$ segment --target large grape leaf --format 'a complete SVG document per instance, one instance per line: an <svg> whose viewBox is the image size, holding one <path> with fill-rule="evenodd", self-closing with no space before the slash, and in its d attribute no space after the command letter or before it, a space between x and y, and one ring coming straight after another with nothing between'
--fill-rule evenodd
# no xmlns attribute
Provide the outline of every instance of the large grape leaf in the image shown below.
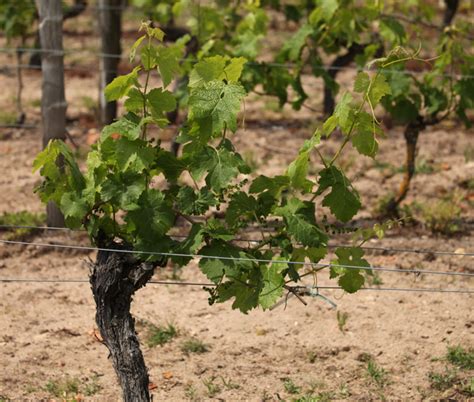
<svg viewBox="0 0 474 402"><path fill-rule="evenodd" d="M329 207L332 213L340 220L344 222L348 221L357 213L361 206L359 196L357 192L352 186L349 181L341 170L334 166L331 166L320 171L318 194L322 194L326 189L331 188L331 192L324 197L323 201L323 205Z"/></svg>
<svg viewBox="0 0 474 402"><path fill-rule="evenodd" d="M191 117L198 120L203 127L210 130L211 135L219 133L226 127L235 132L237 128L237 115L240 109L240 104L245 95L245 91L240 84L230 83L227 84L221 81L212 81L192 90L189 99L189 105Z"/></svg>

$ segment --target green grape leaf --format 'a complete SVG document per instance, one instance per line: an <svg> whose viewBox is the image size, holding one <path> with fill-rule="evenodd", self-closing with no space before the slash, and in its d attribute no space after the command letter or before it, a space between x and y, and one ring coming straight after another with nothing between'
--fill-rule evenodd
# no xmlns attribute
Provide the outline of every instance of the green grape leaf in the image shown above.
<svg viewBox="0 0 474 402"><path fill-rule="evenodd" d="M317 194L322 194L326 189L331 188L331 192L324 197L322 205L329 207L332 213L340 220L344 222L348 221L357 213L361 206L360 200L357 191L353 188L348 180L341 170L334 166L331 166L320 171L320 177L318 182L319 186Z"/></svg>
<svg viewBox="0 0 474 402"><path fill-rule="evenodd" d="M368 97L373 107L375 107L385 95L391 94L391 88L386 79L385 75L377 74L371 83L370 89L368 95Z"/></svg>
<svg viewBox="0 0 474 402"><path fill-rule="evenodd" d="M390 42L394 44L401 44L405 43L406 38L406 34L405 30L403 26L396 18L390 17L383 17L380 21L380 32L382 37L386 39Z"/></svg>
<svg viewBox="0 0 474 402"><path fill-rule="evenodd" d="M255 211L257 207L257 200L252 196L247 195L245 192L240 191L234 194L231 199L228 206L225 217L226 222L231 226L233 226L240 221L246 218L254 219Z"/></svg>
<svg viewBox="0 0 474 402"><path fill-rule="evenodd" d="M183 161L179 159L170 152L163 149L159 149L157 155L155 159L156 165L159 171L163 172L167 180L169 180L171 183L176 182L179 177L186 167Z"/></svg>
<svg viewBox="0 0 474 402"><path fill-rule="evenodd" d="M147 145L147 141L137 140L132 141L123 137L116 140L116 158L119 169L123 172L128 170L139 173L148 168L151 164L155 156L155 152L153 148Z"/></svg>
<svg viewBox="0 0 474 402"><path fill-rule="evenodd" d="M261 267L263 282L263 287L260 292L259 299L259 304L264 310L268 309L274 305L283 294L284 278L281 272L287 268L286 264L278 263L278 259L269 266L265 265Z"/></svg>
<svg viewBox="0 0 474 402"><path fill-rule="evenodd" d="M290 198L286 205L275 209L275 215L283 217L286 223L288 233L298 242L306 246L317 247L327 242L327 235L316 225L315 216L314 204L310 202L304 202L296 198Z"/></svg>
<svg viewBox="0 0 474 402"><path fill-rule="evenodd" d="M313 182L307 179L309 164L310 157L309 156L309 151L301 152L295 160L288 165L287 173L290 180L291 185L296 189L302 189L303 193L307 193L311 192L314 184Z"/></svg>
<svg viewBox="0 0 474 402"><path fill-rule="evenodd" d="M245 314L252 309L258 306L259 298L259 288L255 287L253 283L248 283L241 280L237 281L226 282L218 288L219 298L219 302L223 302L235 296L234 302L231 308L240 310L241 312Z"/></svg>
<svg viewBox="0 0 474 402"><path fill-rule="evenodd" d="M131 88L128 92L127 94L128 98L125 100L124 105L126 109L130 112L137 112L143 110L144 100L144 98L142 94L139 90L135 88Z"/></svg>
<svg viewBox="0 0 474 402"><path fill-rule="evenodd" d="M367 90L370 84L370 79L369 75L365 72L359 72L356 77L354 84L354 91L360 93L365 93Z"/></svg>
<svg viewBox="0 0 474 402"><path fill-rule="evenodd" d="M229 278L236 277L240 277L241 273L252 269L253 265L253 261L251 261L251 257L242 250L222 240L213 240L211 244L204 247L198 252L199 255L208 256L215 256L215 258L210 258L202 257L199 263L200 269L206 276L210 280L215 283L219 283L224 275ZM243 258L245 260L239 260L239 258Z"/></svg>
<svg viewBox="0 0 474 402"><path fill-rule="evenodd" d="M334 278L338 277L338 283L347 293L353 293L359 290L364 284L364 276L360 274L360 270L355 267L370 267L370 264L363 258L364 254L363 250L361 248L354 247L350 248L338 248L335 252L337 259L331 261L331 273L330 277Z"/></svg>
<svg viewBox="0 0 474 402"><path fill-rule="evenodd" d="M175 220L175 216L172 209L172 206L161 191L156 189L147 189L141 196L138 203L141 207L128 212L125 217L127 225L128 231L136 234L137 238L143 241L156 239L158 237L162 237L173 225Z"/></svg>
<svg viewBox="0 0 474 402"><path fill-rule="evenodd" d="M250 187L249 192L252 193L257 193L268 192L271 196L275 198L279 198L282 191L289 186L289 177L280 175L272 178L262 175L254 179Z"/></svg>
<svg viewBox="0 0 474 402"><path fill-rule="evenodd" d="M193 118L201 120L210 127L211 134L220 133L226 126L234 132L237 130L237 115L240 110L240 104L245 95L245 91L240 84L226 84L220 81L212 81L192 90L189 99L189 104L190 112Z"/></svg>
<svg viewBox="0 0 474 402"><path fill-rule="evenodd" d="M189 186L184 186L179 189L176 199L179 210L185 214L192 215L201 215L208 211L210 207L218 205L218 201L209 189L205 187L196 192Z"/></svg>
<svg viewBox="0 0 474 402"><path fill-rule="evenodd" d="M163 87L166 88L170 84L174 77L182 73L181 67L179 63L181 58L183 54L184 47L186 40L184 41L179 41L175 44L171 46L167 47L160 47L157 53L156 60L158 67L163 83Z"/></svg>
<svg viewBox="0 0 474 402"><path fill-rule="evenodd" d="M146 37L146 35L144 35L140 37L135 41L130 50L130 53L129 58L131 64L135 59L137 50L143 41Z"/></svg>
<svg viewBox="0 0 474 402"><path fill-rule="evenodd" d="M214 80L221 80L225 67L227 63L228 57L217 55L216 56L208 57L202 60L195 64L193 69L190 74L189 83L190 88L196 87Z"/></svg>
<svg viewBox="0 0 474 402"><path fill-rule="evenodd" d="M61 212L64 214L65 218L74 218L80 221L84 218L89 211L89 206L86 202L81 196L82 195L75 192L64 192L61 198L60 205Z"/></svg>
<svg viewBox="0 0 474 402"><path fill-rule="evenodd" d="M134 85L138 86L138 72L141 67L137 66L128 74L117 77L110 83L105 87L104 92L105 96L108 101L112 101L117 100L121 98L127 94L130 88Z"/></svg>
<svg viewBox="0 0 474 402"><path fill-rule="evenodd" d="M150 91L146 96L148 105L149 105L152 115L155 119L159 119L165 117L165 113L175 110L177 105L176 100L171 92L167 91L164 91L160 88L155 88Z"/></svg>
<svg viewBox="0 0 474 402"><path fill-rule="evenodd" d="M204 238L201 224L193 224L186 238L175 247L174 253L179 254L187 254L192 255L196 254L198 250L202 245ZM182 266L188 264L194 257L172 256L171 258L173 262Z"/></svg>
<svg viewBox="0 0 474 402"><path fill-rule="evenodd" d="M119 176L110 176L100 185L100 197L103 202L111 202L121 209L128 211L135 210L140 208L139 201L141 196L146 188L145 178L137 175L121 175Z"/></svg>
<svg viewBox="0 0 474 402"><path fill-rule="evenodd" d="M101 133L100 141L105 142L110 136L117 137L122 137L126 138L130 140L135 140L139 138L141 133L141 129L140 125L133 121L125 117L123 117L118 120L104 127Z"/></svg>
<svg viewBox="0 0 474 402"><path fill-rule="evenodd" d="M354 127L354 133L351 138L353 146L357 149L359 153L374 158L378 150L378 143L376 138L376 134L381 134L382 132L380 128L375 121L371 115L365 112L361 112L358 116L357 120Z"/></svg>
<svg viewBox="0 0 474 402"><path fill-rule="evenodd" d="M349 132L353 122L353 107L351 103L353 99L351 93L347 92L342 95L340 102L336 106L333 114L337 120L338 124L343 132L346 134Z"/></svg>
<svg viewBox="0 0 474 402"><path fill-rule="evenodd" d="M313 34L313 27L308 24L303 24L299 29L289 40L284 43L282 50L282 54L287 54L290 61L297 61L309 35Z"/></svg>
<svg viewBox="0 0 474 402"><path fill-rule="evenodd" d="M222 78L229 82L233 83L237 83L242 73L244 65L247 61L247 59L243 57L239 57L235 58L231 58L228 62L224 70L223 76Z"/></svg>

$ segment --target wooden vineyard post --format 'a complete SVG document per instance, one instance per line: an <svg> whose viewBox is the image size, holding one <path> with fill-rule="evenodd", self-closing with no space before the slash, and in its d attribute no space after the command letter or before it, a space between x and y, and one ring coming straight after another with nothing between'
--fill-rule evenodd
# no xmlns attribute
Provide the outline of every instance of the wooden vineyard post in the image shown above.
<svg viewBox="0 0 474 402"><path fill-rule="evenodd" d="M39 29L41 45L43 51L41 64L43 77L41 106L42 116L43 148L47 146L50 140L55 139L59 139L64 140L66 135L66 111L67 105L65 100L64 81L64 70L62 36L62 4L61 0L36 0L40 21ZM47 205L47 225L50 226L60 227L64 226L64 218L59 209L54 203L50 202Z"/></svg>
<svg viewBox="0 0 474 402"><path fill-rule="evenodd" d="M106 125L112 123L117 115L117 105L115 101L111 102L107 101L104 94L104 89L117 75L118 66L120 61L121 49L120 41L121 37L121 16L123 4L123 0L98 0L98 22L101 40L101 51L103 55L100 59L100 76L99 91L100 120L102 125Z"/></svg>

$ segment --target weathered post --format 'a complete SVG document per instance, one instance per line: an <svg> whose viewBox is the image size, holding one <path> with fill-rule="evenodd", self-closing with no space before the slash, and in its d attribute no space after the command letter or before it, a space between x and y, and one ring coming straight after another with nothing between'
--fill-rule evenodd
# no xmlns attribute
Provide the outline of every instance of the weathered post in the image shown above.
<svg viewBox="0 0 474 402"><path fill-rule="evenodd" d="M43 51L41 64L43 77L41 106L42 118L43 148L47 146L50 140L55 139L59 139L64 140L66 135L66 112L67 104L65 100L64 81L64 69L62 35L62 5L60 0L36 0L40 21L39 29L41 45ZM47 205L47 226L64 226L64 218L59 209L54 203L50 202Z"/></svg>
<svg viewBox="0 0 474 402"><path fill-rule="evenodd" d="M121 54L121 47L120 43L121 35L121 17L123 4L123 0L98 0L98 22L101 40L101 50L103 55L100 59L100 92L99 96L101 125L106 125L112 123L117 114L117 106L115 101L109 102L105 99L104 91L105 87L116 77Z"/></svg>

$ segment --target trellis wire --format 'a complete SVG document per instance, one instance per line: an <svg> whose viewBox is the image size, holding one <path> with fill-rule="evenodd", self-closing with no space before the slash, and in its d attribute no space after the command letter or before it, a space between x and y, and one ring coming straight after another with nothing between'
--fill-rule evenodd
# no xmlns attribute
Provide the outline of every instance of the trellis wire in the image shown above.
<svg viewBox="0 0 474 402"><path fill-rule="evenodd" d="M339 267L353 270L376 271L399 273L412 273L418 275L446 275L453 276L474 277L474 273L439 271L420 269L402 269L387 267L372 266L370 267L342 264L320 263L291 261L287 260L274 260L254 258L221 256L198 254L159 252L121 249L98 247L49 243L37 243L21 241L9 240L0 239L0 243L42 247L51 248L72 249L88 251L97 251L112 252L128 254L151 255L166 257L197 258L218 260L225 261L239 261L265 263L310 266L314 268L318 268Z"/></svg>
<svg viewBox="0 0 474 402"><path fill-rule="evenodd" d="M413 288L383 287L378 288L361 288L360 291L364 290L368 291L411 292L438 293L474 294L474 290L464 289L451 289L429 288ZM13 278L0 278L0 283L90 283L89 280L83 279L55 279ZM152 280L147 282L147 284L164 285L211 287L218 286L214 283L170 281L164 281ZM316 285L318 286L311 286L311 288L329 290L345 290L341 287L335 286Z"/></svg>
<svg viewBox="0 0 474 402"><path fill-rule="evenodd" d="M14 49L16 48L0 48L0 52L15 52L18 50L25 52L31 52L50 53L60 55L76 54L83 52L88 52L93 55L104 58L111 58L128 59L128 56L124 55L100 53L81 49L77 50L61 51L44 49L24 48ZM262 68L264 67L288 69L300 68L300 66L290 63L264 62L248 62L245 64L249 66ZM321 65L319 66L312 66L312 69L316 69L322 71L372 71L370 68L362 68L354 66L343 66ZM423 75L427 72L421 71L402 70L390 69L383 70L389 72L396 74L407 75ZM6 69L30 69L41 70L41 66L20 65L10 64L6 64L0 67ZM454 78L474 78L474 75L466 74L457 74L437 73L432 75L437 77ZM90 72L90 69L71 66L64 66L65 71L78 71ZM196 63L200 61L197 59L180 59L178 61Z"/></svg>
<svg viewBox="0 0 474 402"><path fill-rule="evenodd" d="M439 251L428 249L418 249L396 248L392 248L376 246L361 246L362 249L387 252L400 253L407 253L428 254L439 255L462 256L467 256L471 257L474 256L474 252ZM84 229L72 229L64 227L59 227L24 225L8 225L0 224L0 229L9 229L7 230L16 229L47 230L53 231L86 232ZM258 243L261 241L258 240L242 238L235 238L234 241L253 243ZM354 246L335 244L326 245L329 248L351 248ZM188 236L182 235L170 235L174 238L185 238Z"/></svg>

